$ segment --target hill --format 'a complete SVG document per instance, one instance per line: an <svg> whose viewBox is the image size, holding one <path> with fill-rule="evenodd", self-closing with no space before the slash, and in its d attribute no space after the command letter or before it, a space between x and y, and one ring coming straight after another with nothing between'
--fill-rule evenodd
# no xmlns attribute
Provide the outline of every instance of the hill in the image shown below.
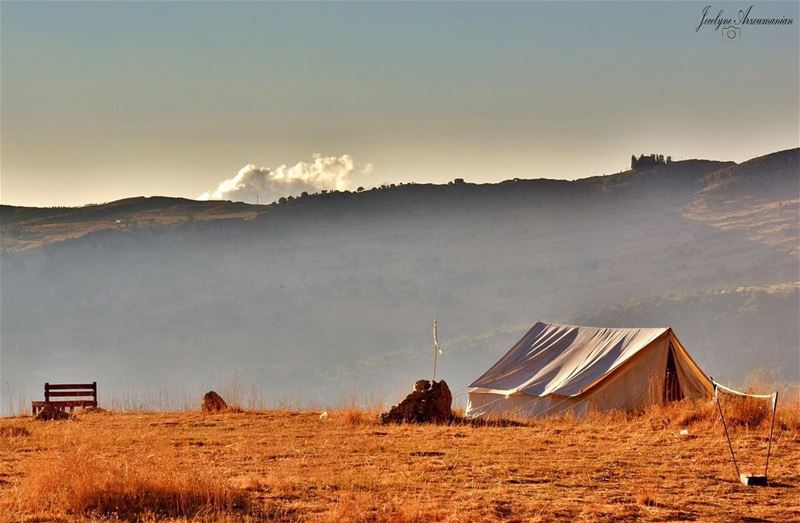
<svg viewBox="0 0 800 523"><path fill-rule="evenodd" d="M800 153L797 148L750 160L742 164L723 169L708 175L704 188L695 194L686 216L706 222L725 230L736 229L747 233L749 237L789 251L796 256L800 254L798 238L800 223L800 199L798 195L798 173L800 169Z"/></svg>
<svg viewBox="0 0 800 523"><path fill-rule="evenodd" d="M105 394L131 402L163 398L172 405L208 386L234 380L273 400L316 401L353 396L396 396L414 379L431 373L430 321L438 317L445 351L439 370L457 393L498 358L530 324L539 319L560 322L594 318L617 325L672 326L701 365L722 381L738 380L758 364L788 380L796 380L798 332L775 327L773 311L797 318L798 301L782 294L754 293L745 308L701 297L734 287L761 288L798 282L797 223L786 218L778 235L767 225L727 226L715 217L756 206L797 206L797 149L742 163L691 160L576 181L515 179L495 184L403 185L366 191L315 194L267 206L161 198L137 198L79 209L3 209L2 326L4 409L10 409L8 390L23 390L30 399L46 380L99 381ZM678 294L687 302L662 307L649 316L623 305ZM761 338L732 336L745 324ZM769 221L751 212L755 225Z"/></svg>
<svg viewBox="0 0 800 523"><path fill-rule="evenodd" d="M158 197L135 197L104 204L96 204L77 207L32 208L11 206L0 206L0 221L3 225L2 232L3 249L15 251L23 250L75 239L98 231L124 231L142 228L155 228L197 221L232 220L246 220L255 218L259 213L259 208L242 203L215 201L197 201L180 198Z"/></svg>

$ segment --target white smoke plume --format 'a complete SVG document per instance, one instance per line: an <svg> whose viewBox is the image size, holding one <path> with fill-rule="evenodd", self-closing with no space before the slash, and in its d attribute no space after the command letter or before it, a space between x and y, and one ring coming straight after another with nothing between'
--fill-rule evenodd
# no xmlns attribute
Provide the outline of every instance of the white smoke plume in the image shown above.
<svg viewBox="0 0 800 523"><path fill-rule="evenodd" d="M293 166L281 165L273 169L266 167L258 167L252 164L246 165L232 178L222 181L214 191L204 193L197 198L201 200L229 200L253 203L258 199L261 203L270 203L284 196L299 195L303 192L317 192L321 190L345 190L350 188L352 176L356 170L352 156L347 154L338 157L313 154L311 162L300 162ZM367 164L360 170L364 174L369 174L372 170L372 164Z"/></svg>

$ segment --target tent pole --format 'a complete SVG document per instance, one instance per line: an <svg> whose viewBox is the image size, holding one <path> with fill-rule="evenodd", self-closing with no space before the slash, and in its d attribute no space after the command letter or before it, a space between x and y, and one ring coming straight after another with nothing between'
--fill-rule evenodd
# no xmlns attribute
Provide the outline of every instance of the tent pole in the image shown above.
<svg viewBox="0 0 800 523"><path fill-rule="evenodd" d="M433 372L433 376L431 384L432 387L435 381L436 375L436 371L439 349L438 342L437 321L435 318L433 321L433 347L434 353Z"/></svg>
<svg viewBox="0 0 800 523"><path fill-rule="evenodd" d="M432 383L435 382L436 375L436 371L438 355L438 351L436 347L434 345L434 355L433 374L433 378Z"/></svg>
<svg viewBox="0 0 800 523"><path fill-rule="evenodd" d="M731 454L736 471L738 481L740 478L740 474L738 464L736 460L734 452L728 432L727 426L716 389L716 384L714 384L715 394L715 398L719 411L729 449Z"/></svg>
<svg viewBox="0 0 800 523"><path fill-rule="evenodd" d="M767 473L769 462L771 450L771 444L774 430L774 426L776 414L777 406L778 394L778 390L774 394L773 405L773 409L770 433L769 435L767 456L766 460L764 476L767 477Z"/></svg>

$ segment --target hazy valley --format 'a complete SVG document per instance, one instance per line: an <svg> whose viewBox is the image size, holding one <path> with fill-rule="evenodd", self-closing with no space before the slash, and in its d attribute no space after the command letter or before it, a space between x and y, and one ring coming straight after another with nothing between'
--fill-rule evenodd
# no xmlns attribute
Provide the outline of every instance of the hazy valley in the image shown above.
<svg viewBox="0 0 800 523"><path fill-rule="evenodd" d="M271 205L196 201L168 198L137 198L82 208L46 209L2 207L2 380L5 409L17 408L19 390L29 399L40 394L42 381L99 381L101 393L133 402L167 396L177 400L232 380L255 387L258 397L322 405L351 397L396 399L413 379L431 374L430 322L438 317L444 353L438 371L457 393L489 366L536 320L625 326L671 326L704 369L721 382L740 382L757 367L788 381L799 380L798 349L798 148L740 163L693 160L575 181L515 179L496 184L402 185L364 191L315 194Z"/></svg>

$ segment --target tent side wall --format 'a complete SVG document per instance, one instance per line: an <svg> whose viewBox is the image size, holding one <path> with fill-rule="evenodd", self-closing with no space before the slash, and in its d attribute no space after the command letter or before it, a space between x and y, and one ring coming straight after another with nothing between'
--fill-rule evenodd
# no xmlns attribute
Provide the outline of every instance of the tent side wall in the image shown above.
<svg viewBox="0 0 800 523"><path fill-rule="evenodd" d="M586 392L590 410L636 410L665 403L663 395L667 363L670 345L672 345L674 360L683 397L689 399L707 399L713 395L713 386L710 380L694 361L671 330L667 335L655 341L638 353L621 367L613 372L596 385Z"/></svg>
<svg viewBox="0 0 800 523"><path fill-rule="evenodd" d="M501 394L488 392L470 391L468 395L468 400L465 415L468 418L495 419L519 419L540 417L544 416L562 414L572 410L573 414L579 417L585 416L586 410L585 402L573 397L567 397L553 394L542 397L533 396L521 393L508 396Z"/></svg>
<svg viewBox="0 0 800 523"><path fill-rule="evenodd" d="M574 396L563 396L555 394L540 397L519 393L508 396L496 393L477 391L472 391L468 394L467 417L494 418L528 418L572 413L570 414L583 418L589 411L624 410L634 410L661 403L670 337L664 336L650 344L601 381L584 393Z"/></svg>
<svg viewBox="0 0 800 523"><path fill-rule="evenodd" d="M604 411L611 410L640 410L663 402L663 393L670 339L670 336L663 336L644 348L601 381L581 395L585 400L588 410Z"/></svg>

